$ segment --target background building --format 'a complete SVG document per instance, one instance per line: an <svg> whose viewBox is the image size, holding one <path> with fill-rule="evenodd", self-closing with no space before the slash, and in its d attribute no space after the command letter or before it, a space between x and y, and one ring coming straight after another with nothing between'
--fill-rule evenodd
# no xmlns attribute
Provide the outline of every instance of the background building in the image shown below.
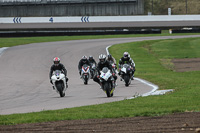
<svg viewBox="0 0 200 133"><path fill-rule="evenodd" d="M144 14L144 0L1 0L0 3L0 17L35 17L42 16L40 17L49 16L109 16L130 15L139 15Z"/></svg>

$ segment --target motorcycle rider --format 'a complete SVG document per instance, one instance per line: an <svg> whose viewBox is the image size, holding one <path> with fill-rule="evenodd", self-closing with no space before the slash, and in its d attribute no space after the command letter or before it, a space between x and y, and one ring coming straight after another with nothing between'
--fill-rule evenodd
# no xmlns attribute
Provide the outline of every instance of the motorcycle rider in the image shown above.
<svg viewBox="0 0 200 133"><path fill-rule="evenodd" d="M114 63L116 64L116 62L110 53L107 57L107 62L108 60L111 64Z"/></svg>
<svg viewBox="0 0 200 133"><path fill-rule="evenodd" d="M102 54L100 54L99 57L99 63L97 65L97 69L96 67L97 72L96 76L92 79L99 84L100 84L100 80L99 79L100 75L100 71L105 67L107 67L111 72L116 82L117 78L117 77L114 72L111 65L106 59L106 55Z"/></svg>
<svg viewBox="0 0 200 133"><path fill-rule="evenodd" d="M79 74L81 75L82 66L85 64L89 65L91 69L91 65L89 61L90 60L88 60L86 55L85 55L83 56L82 57L82 58L79 62L78 66Z"/></svg>
<svg viewBox="0 0 200 133"><path fill-rule="evenodd" d="M91 54L89 57L89 59L88 59L91 64L95 64L96 67L97 64L95 60Z"/></svg>
<svg viewBox="0 0 200 133"><path fill-rule="evenodd" d="M66 81L66 86L69 86L67 84L68 80L67 75L67 71L65 67L61 62L60 64L60 58L56 57L53 59L53 63L55 63L51 66L49 76L51 85L52 84L53 84L51 79L53 72L53 71L58 70L59 70L65 75Z"/></svg>
<svg viewBox="0 0 200 133"><path fill-rule="evenodd" d="M90 55L88 61L89 59L89 62L92 67L90 70L91 70L91 78L93 78L95 74L96 68L97 63L96 62L92 55ZM93 69L93 64L95 67Z"/></svg>
<svg viewBox="0 0 200 133"><path fill-rule="evenodd" d="M111 65L114 64L115 68L113 68L116 75L117 66L116 65L116 61L112 56L110 53L107 57L107 60Z"/></svg>
<svg viewBox="0 0 200 133"><path fill-rule="evenodd" d="M136 69L135 68L135 64L132 58L131 58L129 53L128 52L124 52L123 56L119 61L119 74L118 72L119 76L121 74L120 71L121 73L121 68L123 65L124 64L129 64L131 66L132 74L132 75L131 79L134 80L134 73Z"/></svg>

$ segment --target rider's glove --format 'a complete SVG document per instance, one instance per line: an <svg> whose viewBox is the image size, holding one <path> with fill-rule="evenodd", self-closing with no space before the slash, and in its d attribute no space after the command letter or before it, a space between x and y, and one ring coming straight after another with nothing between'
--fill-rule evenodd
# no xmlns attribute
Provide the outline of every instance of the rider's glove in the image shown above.
<svg viewBox="0 0 200 133"><path fill-rule="evenodd" d="M113 76L115 76L115 73L112 73Z"/></svg>
<svg viewBox="0 0 200 133"><path fill-rule="evenodd" d="M97 78L100 78L99 74L98 76L97 74Z"/></svg>

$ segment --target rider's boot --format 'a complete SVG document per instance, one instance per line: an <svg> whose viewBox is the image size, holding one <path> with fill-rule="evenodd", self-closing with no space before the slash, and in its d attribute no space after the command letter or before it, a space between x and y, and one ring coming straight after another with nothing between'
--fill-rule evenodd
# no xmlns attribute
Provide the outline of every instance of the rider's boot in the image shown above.
<svg viewBox="0 0 200 133"><path fill-rule="evenodd" d="M69 79L66 77L66 88L68 88L68 84L67 83Z"/></svg>
<svg viewBox="0 0 200 133"><path fill-rule="evenodd" d="M66 88L68 88L68 85L66 81Z"/></svg>
<svg viewBox="0 0 200 133"><path fill-rule="evenodd" d="M131 80L134 80L134 73L131 78Z"/></svg>
<svg viewBox="0 0 200 133"><path fill-rule="evenodd" d="M99 86L100 84L100 89L102 89L102 83L100 81Z"/></svg>

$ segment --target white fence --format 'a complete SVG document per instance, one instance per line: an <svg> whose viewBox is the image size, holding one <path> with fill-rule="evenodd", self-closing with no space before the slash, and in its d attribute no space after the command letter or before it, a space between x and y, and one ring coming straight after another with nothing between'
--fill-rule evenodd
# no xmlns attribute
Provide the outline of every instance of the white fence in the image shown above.
<svg viewBox="0 0 200 133"><path fill-rule="evenodd" d="M151 16L85 16L67 17L69 16L61 17L53 17L55 16L49 17L1 17L0 19L0 23L58 23L83 22L134 22L157 21L200 21L200 15L153 15Z"/></svg>

